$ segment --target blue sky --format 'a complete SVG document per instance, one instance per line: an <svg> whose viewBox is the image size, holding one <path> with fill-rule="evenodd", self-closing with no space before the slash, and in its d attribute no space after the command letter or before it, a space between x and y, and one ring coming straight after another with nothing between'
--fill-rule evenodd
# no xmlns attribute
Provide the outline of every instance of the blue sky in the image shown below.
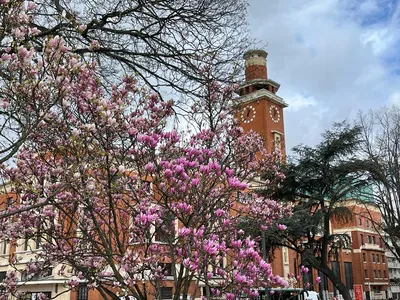
<svg viewBox="0 0 400 300"><path fill-rule="evenodd" d="M359 109L366 112L370 109L377 109L385 105L400 104L400 0L250 0L249 15L249 23L253 37L259 40L260 44L268 53L268 73L270 78L282 84L278 93L290 105L285 111L285 121L286 143L289 148L300 143L311 145L318 143L323 130L329 128L333 122L356 118Z"/></svg>

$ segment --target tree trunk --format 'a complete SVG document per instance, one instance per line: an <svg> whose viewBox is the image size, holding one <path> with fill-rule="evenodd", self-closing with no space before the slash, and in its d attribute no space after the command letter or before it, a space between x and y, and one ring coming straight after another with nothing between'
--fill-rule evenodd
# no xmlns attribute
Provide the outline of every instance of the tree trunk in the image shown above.
<svg viewBox="0 0 400 300"><path fill-rule="evenodd" d="M344 300L352 300L349 289L346 285L341 282L340 278L337 277L333 272L333 271L326 266L324 267L316 268L320 271L325 274L328 278L338 290L341 295L342 295Z"/></svg>

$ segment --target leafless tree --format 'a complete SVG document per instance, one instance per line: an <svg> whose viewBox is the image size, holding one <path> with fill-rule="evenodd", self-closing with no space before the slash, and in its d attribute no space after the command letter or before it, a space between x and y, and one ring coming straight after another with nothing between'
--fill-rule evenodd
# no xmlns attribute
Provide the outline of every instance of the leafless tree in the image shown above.
<svg viewBox="0 0 400 300"><path fill-rule="evenodd" d="M219 81L232 81L237 73L236 63L249 43L246 28L246 0L91 0L84 1L73 0L40 0L36 9L38 17L36 25L43 32L38 37L38 46L41 46L41 38L51 35L60 35L72 46L74 51L83 55L95 55L98 59L104 76L112 81L111 76L122 69L123 72L134 73L158 92L163 87L170 87L181 93L196 93L203 80L201 69L205 61L211 58L218 67L213 73Z"/></svg>
<svg viewBox="0 0 400 300"><path fill-rule="evenodd" d="M20 46L35 49L40 55L50 37L60 36L66 41L71 51L82 56L89 61L98 60L100 74L103 78L102 83L108 86L119 80L123 74L133 74L162 97L177 92L176 103L183 113L188 112L189 103L187 99L201 95L203 86L209 78L204 75L206 66L213 64L213 80L226 83L236 81L238 73L244 68L237 68L239 59L249 44L246 22L247 0L85 0L34 0L36 8L27 9L28 22L23 21L18 17L22 7L33 6L31 2L20 0L11 0L0 7L0 56L17 52ZM35 96L34 91L27 91L25 97L15 96L9 86L22 85L25 79L14 70L12 74L1 64L0 69L0 136L0 164L13 157L25 140L26 136L35 131L38 124L57 101L57 95L52 95L52 99L44 105L27 105L27 99ZM15 30L22 31L29 27L41 30L39 34L25 34L17 39ZM179 95L184 95L186 100L179 105ZM5 97L8 105L7 112L3 106Z"/></svg>
<svg viewBox="0 0 400 300"><path fill-rule="evenodd" d="M396 106L392 106L369 112L365 114L360 113L358 121L363 133L362 149L363 155L366 155L370 162L368 170L368 174L371 179L371 188L372 193L370 194L380 209L382 216L382 224L376 224L383 231L385 239L390 250L400 259L400 160L400 107Z"/></svg>
<svg viewBox="0 0 400 300"><path fill-rule="evenodd" d="M13 0L0 5L0 165L12 158L25 141L28 135L32 133L58 99L58 93L48 89L49 93L40 95L39 89L40 84L45 81L50 72L46 67L38 68L39 60L43 62L46 58L39 53L36 55L32 55L32 59L29 63L25 62L25 56L28 56L28 49L32 49L32 44L28 38L33 36L33 30L29 26L33 16L24 9L25 4L23 0ZM26 68L22 68L23 63L27 63ZM54 62L58 61L51 58Z"/></svg>

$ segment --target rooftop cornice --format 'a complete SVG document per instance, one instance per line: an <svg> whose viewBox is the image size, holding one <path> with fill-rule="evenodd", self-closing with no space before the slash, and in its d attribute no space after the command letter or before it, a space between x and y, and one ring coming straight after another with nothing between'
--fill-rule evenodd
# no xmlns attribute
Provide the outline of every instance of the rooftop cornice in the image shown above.
<svg viewBox="0 0 400 300"><path fill-rule="evenodd" d="M241 83L239 88L241 89L247 86L258 84L269 84L279 89L280 85L280 84L275 81L271 79L255 79Z"/></svg>
<svg viewBox="0 0 400 300"><path fill-rule="evenodd" d="M288 105L282 98L271 92L265 89L262 89L258 90L248 94L241 97L243 103L250 102L257 100L261 98L268 98L268 99L282 107L287 107Z"/></svg>
<svg viewBox="0 0 400 300"><path fill-rule="evenodd" d="M252 49L247 51L246 51L243 56L243 59L247 59L248 58L252 56L250 55L256 55L266 58L268 54L265 50L259 49Z"/></svg>

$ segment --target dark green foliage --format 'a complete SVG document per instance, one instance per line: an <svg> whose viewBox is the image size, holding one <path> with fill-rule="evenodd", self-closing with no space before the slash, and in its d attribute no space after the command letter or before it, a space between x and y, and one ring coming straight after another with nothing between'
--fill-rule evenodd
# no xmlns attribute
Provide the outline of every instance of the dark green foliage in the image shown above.
<svg viewBox="0 0 400 300"><path fill-rule="evenodd" d="M267 231L267 236L274 235L273 241L276 245L284 245L296 251L301 257L302 264L312 267L324 273L333 282L345 299L351 299L348 289L332 271L329 261L337 260L338 250L350 247L350 237L346 234L332 234L330 226L332 220L343 222L351 220L352 216L351 211L343 205L346 200L354 199L358 191L368 185L363 171L367 162L359 159L356 155L360 141L360 128L351 126L344 122L335 124L332 129L324 133L322 142L314 147L300 145L292 149L295 155L286 166L286 177L280 190L276 191L274 198L286 203L290 202L295 204L292 216L278 221L287 226L287 230L279 233L280 240L276 238L276 233L272 231Z"/></svg>

